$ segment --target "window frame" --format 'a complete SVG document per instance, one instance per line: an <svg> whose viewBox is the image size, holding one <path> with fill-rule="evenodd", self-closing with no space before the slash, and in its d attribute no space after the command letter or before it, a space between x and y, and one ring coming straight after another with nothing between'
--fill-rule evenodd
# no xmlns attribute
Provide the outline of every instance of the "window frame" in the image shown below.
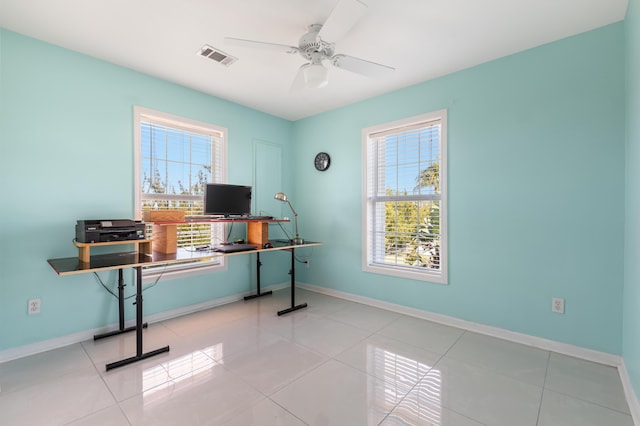
<svg viewBox="0 0 640 426"><path fill-rule="evenodd" d="M228 145L228 130L223 127L139 106L134 106L133 116L134 126L134 201L135 219L142 220L142 185L141 181L142 175L142 122L148 122L190 132L206 134L214 134L221 139L221 148L219 153L221 157L219 174L221 183L227 183L228 157L227 153ZM167 266L143 268L143 282L149 282L161 275L167 278L175 278L205 273L217 270L223 270L227 268L227 263L223 257L218 257L215 261L197 262L188 262ZM228 226L221 224L222 232L226 235ZM168 198L175 198L170 193Z"/></svg>
<svg viewBox="0 0 640 426"><path fill-rule="evenodd" d="M443 284L448 284L448 270L447 181L447 110L443 109L365 128L362 131L362 270L366 272ZM375 207L376 197L369 198L371 176L377 176L377 170L369 170L370 158L369 142L372 134L377 134L396 131L400 133L408 128L414 127L434 121L440 122L440 206L440 272L435 272L430 269L420 270L413 267L393 265L387 265L373 262L371 235L372 221L372 211ZM415 196L409 194L405 197L407 201L416 200ZM402 198L405 196L396 196Z"/></svg>

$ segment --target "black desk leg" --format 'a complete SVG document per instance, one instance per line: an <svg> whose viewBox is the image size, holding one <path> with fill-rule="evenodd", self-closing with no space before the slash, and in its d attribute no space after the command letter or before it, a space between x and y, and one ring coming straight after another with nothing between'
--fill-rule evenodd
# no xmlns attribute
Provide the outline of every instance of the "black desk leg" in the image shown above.
<svg viewBox="0 0 640 426"><path fill-rule="evenodd" d="M123 270L122 268L118 270L118 291L119 313L119 329L114 331L108 332L102 334L94 335L94 340L98 340L104 338L132 331L136 329L136 326L133 326L125 328L124 309L124 287ZM149 324L145 323L141 327L146 328Z"/></svg>
<svg viewBox="0 0 640 426"><path fill-rule="evenodd" d="M278 316L280 316L303 308L307 307L307 302L296 306L295 303L295 249L291 248L291 269L290 273L291 277L291 307L277 312Z"/></svg>
<svg viewBox="0 0 640 426"><path fill-rule="evenodd" d="M169 345L143 354L143 338L142 334L143 330L142 324L143 320L142 285L142 266L135 267L136 273L136 356L111 363L106 365L106 371L126 365L169 351Z"/></svg>
<svg viewBox="0 0 640 426"><path fill-rule="evenodd" d="M260 259L260 253L258 252L256 253L257 257L256 265L257 273L257 290L256 294L250 295L244 297L244 300L249 300L254 298L261 297L267 295L271 295L272 291L261 292L260 281L261 274L260 269L262 265Z"/></svg>

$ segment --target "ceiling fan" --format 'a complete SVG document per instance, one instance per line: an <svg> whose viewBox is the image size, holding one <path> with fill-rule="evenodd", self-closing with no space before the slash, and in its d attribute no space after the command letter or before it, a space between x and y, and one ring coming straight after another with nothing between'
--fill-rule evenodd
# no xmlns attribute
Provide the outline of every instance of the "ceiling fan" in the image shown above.
<svg viewBox="0 0 640 426"><path fill-rule="evenodd" d="M394 71L394 68L362 59L342 54L334 54L335 42L342 38L366 12L367 6L358 0L339 0L324 24L313 24L309 26L307 31L300 39L297 47L293 46L227 37L225 39L227 43L247 47L272 50L292 54L298 54L309 61L300 67L291 88L292 91L301 91L304 87L311 88L321 88L328 84L328 71L323 62L329 63L335 67L343 69L369 77L381 77Z"/></svg>

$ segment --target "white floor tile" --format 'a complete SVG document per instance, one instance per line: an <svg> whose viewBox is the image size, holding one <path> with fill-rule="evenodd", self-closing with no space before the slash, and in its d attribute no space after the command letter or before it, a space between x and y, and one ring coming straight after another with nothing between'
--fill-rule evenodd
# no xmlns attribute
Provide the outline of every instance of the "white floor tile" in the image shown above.
<svg viewBox="0 0 640 426"><path fill-rule="evenodd" d="M436 405L441 405L478 422L495 426L524 426L535 426L542 395L542 388L498 374L483 368L450 359L442 359L436 365L414 389L420 392L420 397Z"/></svg>
<svg viewBox="0 0 640 426"><path fill-rule="evenodd" d="M215 344L208 347L201 347L196 350L186 351L178 345L173 345L168 353L159 355L102 373L105 382L117 400L121 401L150 390L157 387L165 385L173 380L177 380L184 376L190 375L194 372L206 368L211 368L217 364L213 358L220 349Z"/></svg>
<svg viewBox="0 0 640 426"><path fill-rule="evenodd" d="M224 360L224 366L255 388L267 396L316 367L326 360L326 357L312 351L292 342L281 339L256 351L250 351Z"/></svg>
<svg viewBox="0 0 640 426"><path fill-rule="evenodd" d="M148 359L102 373L104 381L117 401L122 401L136 395L142 394L143 392L155 387L165 384L171 381L169 374L163 366L162 360L157 357L152 357ZM213 363L215 361L209 360Z"/></svg>
<svg viewBox="0 0 640 426"><path fill-rule="evenodd" d="M185 336L211 330L229 323L246 317L255 315L255 313L260 311L260 304L251 304L240 301L190 314L164 321L162 324L172 331L179 335Z"/></svg>
<svg viewBox="0 0 640 426"><path fill-rule="evenodd" d="M259 327L252 325L250 321L243 320L228 323L223 326L217 327L211 330L189 336L188 342L195 343L192 347L194 351L208 348L214 360L221 361L226 358L249 351L253 352L276 341L282 339L279 335L265 330Z"/></svg>
<svg viewBox="0 0 640 426"><path fill-rule="evenodd" d="M222 419L221 423L225 426L304 426L306 424L268 398L264 398L263 400L251 406L243 407L238 412L230 413L229 418Z"/></svg>
<svg viewBox="0 0 640 426"><path fill-rule="evenodd" d="M307 296L303 295L296 297L296 303L308 302L308 311L314 315L327 316L331 316L335 313L345 309L350 309L358 306L360 304L349 301L324 295L314 294L313 293Z"/></svg>
<svg viewBox="0 0 640 426"><path fill-rule="evenodd" d="M303 309L280 316L277 315L277 310L264 315L252 317L248 317L236 322L254 326L261 330L278 335L287 339L291 339L295 334L295 330L302 325L306 324L307 322L320 319L322 316L313 314L308 309ZM282 306L277 309L282 308Z"/></svg>
<svg viewBox="0 0 640 426"><path fill-rule="evenodd" d="M380 426L404 426L409 425L432 426L484 426L483 424L448 409L440 404L435 403L424 397L420 389L415 389L406 396L403 400L384 420Z"/></svg>
<svg viewBox="0 0 640 426"><path fill-rule="evenodd" d="M388 325L402 315L393 312L360 304L354 304L334 312L330 316L331 319L345 323L371 332L375 332Z"/></svg>
<svg viewBox="0 0 640 426"><path fill-rule="evenodd" d="M307 322L299 327L295 328L290 338L293 341L328 356L334 356L353 346L367 337L372 333L328 318L321 318L316 320Z"/></svg>
<svg viewBox="0 0 640 426"><path fill-rule="evenodd" d="M67 424L66 426L130 426L130 424L126 417L118 405L115 405L93 413L87 416Z"/></svg>
<svg viewBox="0 0 640 426"><path fill-rule="evenodd" d="M568 426L633 426L633 422L630 415L565 395L545 389L542 402L538 426L553 426L557 425Z"/></svg>
<svg viewBox="0 0 640 426"><path fill-rule="evenodd" d="M384 418L407 393L410 389L396 383L392 383L369 376L355 369L333 360L331 360L302 377L273 395L272 399L277 403L309 425L327 426L332 425L378 425Z"/></svg>
<svg viewBox="0 0 640 426"><path fill-rule="evenodd" d="M446 354L445 357L476 365L540 387L544 384L549 356L549 352L539 349L476 333L466 332L452 347Z"/></svg>
<svg viewBox="0 0 640 426"><path fill-rule="evenodd" d="M457 341L464 332L464 330L412 317L402 316L379 331L378 334L408 343L410 344L435 353L443 354L450 349L453 344Z"/></svg>
<svg viewBox="0 0 640 426"><path fill-rule="evenodd" d="M263 396L233 374L227 371L220 364L210 368L206 368L181 377L166 384L152 389L119 404L130 422L135 425L211 425L220 424L222 418L227 414L236 410L245 404L251 404L257 402Z"/></svg>
<svg viewBox="0 0 640 426"><path fill-rule="evenodd" d="M629 413L628 407L618 372L616 368L595 363L559 354L551 353L545 387L545 388L622 412Z"/></svg>
<svg viewBox="0 0 640 426"><path fill-rule="evenodd" d="M0 425L60 425L84 417L92 413L113 405L116 402L104 383L95 368L91 366L9 393L0 392Z"/></svg>
<svg viewBox="0 0 640 426"><path fill-rule="evenodd" d="M416 347L403 342L382 336L375 335L366 339L335 357L338 360L363 372L381 379L395 380L412 388L436 363L440 359L440 355Z"/></svg>
<svg viewBox="0 0 640 426"><path fill-rule="evenodd" d="M80 343L61 348L29 356L4 363L0 363L0 395L24 389L69 373L75 371L84 369L94 366Z"/></svg>

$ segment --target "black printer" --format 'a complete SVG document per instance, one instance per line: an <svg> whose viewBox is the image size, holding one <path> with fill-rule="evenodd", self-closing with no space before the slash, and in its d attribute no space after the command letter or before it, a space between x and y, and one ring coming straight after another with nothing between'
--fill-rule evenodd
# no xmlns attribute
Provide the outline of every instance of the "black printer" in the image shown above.
<svg viewBox="0 0 640 426"><path fill-rule="evenodd" d="M116 219L114 220L78 220L76 226L76 241L83 243L90 243L109 242L145 239L145 224L141 221L126 219Z"/></svg>

